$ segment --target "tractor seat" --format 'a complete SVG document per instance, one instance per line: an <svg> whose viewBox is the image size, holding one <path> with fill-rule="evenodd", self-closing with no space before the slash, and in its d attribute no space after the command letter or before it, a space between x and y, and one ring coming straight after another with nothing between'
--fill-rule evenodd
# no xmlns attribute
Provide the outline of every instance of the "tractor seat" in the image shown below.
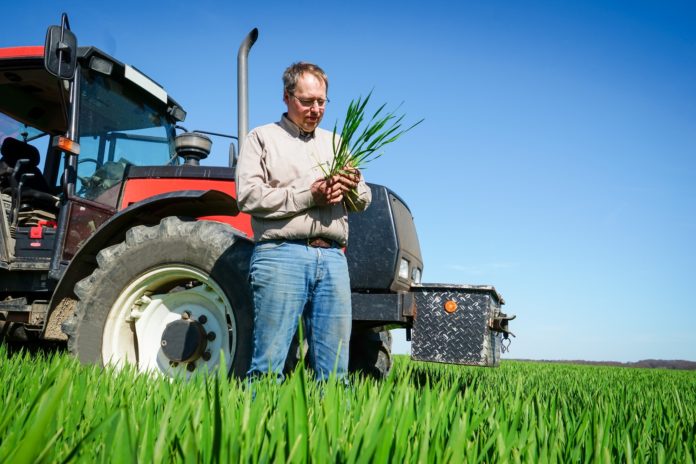
<svg viewBox="0 0 696 464"><path fill-rule="evenodd" d="M21 174L34 174L34 176L29 178L25 178L24 184L24 188L36 190L43 192L50 192L49 186L38 167L40 160L40 155L37 148L29 144L7 136L4 140L0 149L0 189L15 188L21 179ZM16 173L15 166L19 160L28 160L24 162Z"/></svg>
<svg viewBox="0 0 696 464"><path fill-rule="evenodd" d="M11 195L13 199L13 207L18 217L32 217L38 212L55 217L59 207L59 198L53 195L49 186L38 167L40 156L37 148L27 143L8 137L3 140L0 151L0 192ZM32 178L25 176L23 182L21 177L25 174L33 174ZM26 160L18 167L19 160ZM21 193L19 189L20 180L22 184Z"/></svg>

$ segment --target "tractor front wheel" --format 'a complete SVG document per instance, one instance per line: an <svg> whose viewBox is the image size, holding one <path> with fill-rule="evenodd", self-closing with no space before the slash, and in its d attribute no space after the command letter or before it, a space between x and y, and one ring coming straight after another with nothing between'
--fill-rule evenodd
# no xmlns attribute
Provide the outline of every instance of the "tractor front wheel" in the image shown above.
<svg viewBox="0 0 696 464"><path fill-rule="evenodd" d="M390 332L380 327L375 328L365 327L354 325L351 336L349 359L349 371L353 372L357 372L376 379L382 379L387 377L391 371L392 363L392 337Z"/></svg>

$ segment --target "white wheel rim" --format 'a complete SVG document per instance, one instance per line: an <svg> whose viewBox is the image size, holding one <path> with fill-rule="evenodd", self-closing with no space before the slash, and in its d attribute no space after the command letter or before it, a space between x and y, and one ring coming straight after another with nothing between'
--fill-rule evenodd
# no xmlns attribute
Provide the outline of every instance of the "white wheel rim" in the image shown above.
<svg viewBox="0 0 696 464"><path fill-rule="evenodd" d="M121 367L127 363L136 365L139 371L161 372L169 376L188 376L196 372L214 370L220 364L222 354L229 369L234 355L233 337L236 332L235 322L229 301L222 289L205 273L193 267L179 264L154 268L139 276L124 289L110 310L104 329L102 340L102 361ZM206 320L203 326L207 334L214 333L214 340L208 338L206 351L210 359L198 358L192 365L171 363L162 350L161 344L162 334L167 324L181 319L185 312L189 313L192 319L198 320L203 315ZM200 284L192 288L168 293L163 292L175 282L193 281Z"/></svg>

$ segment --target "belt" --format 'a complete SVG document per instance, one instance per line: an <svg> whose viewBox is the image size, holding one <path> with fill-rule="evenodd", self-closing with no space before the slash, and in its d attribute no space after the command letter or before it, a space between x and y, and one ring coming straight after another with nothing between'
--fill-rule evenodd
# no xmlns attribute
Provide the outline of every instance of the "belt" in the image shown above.
<svg viewBox="0 0 696 464"><path fill-rule="evenodd" d="M319 237L306 238L306 245L310 247L319 248L337 248L341 246L338 243L332 240Z"/></svg>

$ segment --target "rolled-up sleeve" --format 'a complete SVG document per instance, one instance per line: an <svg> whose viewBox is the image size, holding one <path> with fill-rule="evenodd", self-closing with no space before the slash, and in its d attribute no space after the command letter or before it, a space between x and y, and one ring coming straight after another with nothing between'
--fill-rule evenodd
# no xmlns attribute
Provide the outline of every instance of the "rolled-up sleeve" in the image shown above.
<svg viewBox="0 0 696 464"><path fill-rule="evenodd" d="M371 190L362 177L360 181L355 189L347 194L344 203L349 211L356 212L363 211L368 207L371 202Z"/></svg>

